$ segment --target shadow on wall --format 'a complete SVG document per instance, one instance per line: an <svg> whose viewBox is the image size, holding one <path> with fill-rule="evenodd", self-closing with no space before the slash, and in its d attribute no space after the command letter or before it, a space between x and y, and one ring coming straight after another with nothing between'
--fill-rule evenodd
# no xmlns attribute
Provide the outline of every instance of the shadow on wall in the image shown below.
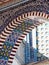
<svg viewBox="0 0 49 65"><path fill-rule="evenodd" d="M47 56L47 55L44 54L45 54L38 51L38 49L30 48L30 52L27 51L26 53L24 52L25 49L24 48L25 48L25 44L24 47L22 49L20 48L20 50L18 49L18 51L17 52L19 52L19 54L17 53L14 60L15 60L13 63L15 63L16 60L16 63L17 65L26 65L30 63L37 63L37 62L42 62L42 61L47 60L49 59ZM23 44L21 46L23 46ZM24 50L22 51L22 50ZM31 51L32 50L32 52ZM31 53L33 53L31 54ZM29 55L30 55L30 56ZM23 56L24 56L24 57Z"/></svg>

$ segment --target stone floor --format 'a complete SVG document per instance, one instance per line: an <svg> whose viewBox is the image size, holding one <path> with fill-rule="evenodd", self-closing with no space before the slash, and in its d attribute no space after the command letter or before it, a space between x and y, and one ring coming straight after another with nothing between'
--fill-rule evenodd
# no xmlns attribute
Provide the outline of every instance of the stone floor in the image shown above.
<svg viewBox="0 0 49 65"><path fill-rule="evenodd" d="M37 63L31 63L27 65L49 65L49 60L44 60L46 61L42 61Z"/></svg>

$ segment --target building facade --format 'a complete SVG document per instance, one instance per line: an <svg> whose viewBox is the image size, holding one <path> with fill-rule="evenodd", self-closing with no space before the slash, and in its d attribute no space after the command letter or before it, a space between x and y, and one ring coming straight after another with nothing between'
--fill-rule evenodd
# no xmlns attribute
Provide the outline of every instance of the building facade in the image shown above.
<svg viewBox="0 0 49 65"><path fill-rule="evenodd" d="M0 65L12 65L16 64L17 65L21 65L25 64L25 65L30 63L34 63L42 61L49 59L49 1L47 0L36 0L38 1L34 0L29 0L31 1L27 0L22 1L20 0L21 1L17 0L9 0L11 1L7 0L1 0L0 3Z"/></svg>

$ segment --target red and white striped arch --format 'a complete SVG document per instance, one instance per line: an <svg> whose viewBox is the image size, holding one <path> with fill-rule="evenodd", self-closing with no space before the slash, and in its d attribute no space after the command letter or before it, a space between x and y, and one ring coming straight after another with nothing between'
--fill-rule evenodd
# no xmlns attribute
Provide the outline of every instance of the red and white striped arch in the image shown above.
<svg viewBox="0 0 49 65"><path fill-rule="evenodd" d="M35 17L39 16L37 17L42 17L46 19L49 19L49 14L44 14L46 13L31 11L33 12L30 12L23 14L20 16L19 16L10 23L9 23L7 27L6 25L6 29L5 27L4 31L2 31L1 35L0 33L0 47L1 49L4 42L9 35L10 34L11 34L13 29L14 29L19 25L17 24L21 24L21 22L24 22L22 20L26 19L31 16L37 16ZM9 57L8 63L6 64L11 65L13 62L13 60L17 50L22 41L27 34L28 33L29 33L31 29L32 31L32 29L40 24L43 24L39 22L38 21L37 25L32 26L29 28L24 32L23 33L19 38L12 49L11 53Z"/></svg>

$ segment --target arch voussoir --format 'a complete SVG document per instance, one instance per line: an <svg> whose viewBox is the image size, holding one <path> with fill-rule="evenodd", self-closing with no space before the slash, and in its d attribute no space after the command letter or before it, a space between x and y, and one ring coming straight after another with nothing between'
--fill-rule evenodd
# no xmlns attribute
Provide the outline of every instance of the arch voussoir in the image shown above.
<svg viewBox="0 0 49 65"><path fill-rule="evenodd" d="M4 31L2 31L1 35L0 35L0 39L3 40L3 42L1 40L0 43L2 43L0 44L0 49L6 39L12 31L14 29L18 26L18 24L21 24L23 22L24 19L26 19L31 16L43 17L43 18L49 19L49 15L45 13L42 12L36 12L37 11L28 12L21 15L19 16L10 23L8 24L8 26L6 26L6 28L4 29ZM34 27L38 26L39 24L43 24L39 22L37 24L35 24L29 28L25 32L23 32L23 34L18 39L14 46L12 49L10 56L9 56L9 59L7 64L11 65L12 62L13 62L14 56L15 56L17 49L18 49L19 45L27 34L27 33L29 33L31 29L32 30ZM1 44L2 44L2 45Z"/></svg>

